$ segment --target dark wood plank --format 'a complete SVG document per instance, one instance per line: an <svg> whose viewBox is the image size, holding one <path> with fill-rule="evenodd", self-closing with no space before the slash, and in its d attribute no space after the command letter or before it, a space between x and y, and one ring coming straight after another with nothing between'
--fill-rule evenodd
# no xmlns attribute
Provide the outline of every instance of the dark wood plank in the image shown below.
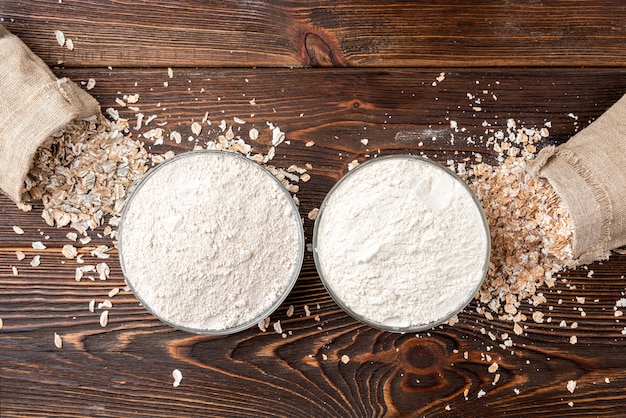
<svg viewBox="0 0 626 418"><path fill-rule="evenodd" d="M553 289L543 289L548 302L541 308L551 320L538 324L528 320L523 335L513 337L514 346L505 347L503 334L513 335L511 323L485 319L472 303L459 317L459 323L452 327L445 325L424 333L402 335L379 332L354 321L334 304L319 280L309 252L295 289L272 318L281 321L287 337L254 328L229 337L196 336L173 330L152 317L128 291L113 297L108 327L98 325L99 310L88 312L89 300L103 301L111 288L125 286L115 251L107 261L113 270L108 281L74 280L75 261L65 260L59 252L69 228L48 228L36 211L22 212L0 195L0 316L5 322L0 334L0 408L3 416L45 415L126 416L296 416L319 417L409 416L577 416L620 415L626 403L623 387L626 376L624 322L614 315L615 302L625 296L626 256L616 254L607 262L592 264L593 278L583 269L567 272ZM463 157L453 151L490 153L478 139L484 132L483 121L502 126L510 116L529 126L552 122L552 142L560 144L603 112L626 91L626 78L622 69L504 69L449 69L443 82L431 85L440 71L409 69L177 69L170 80L165 69L117 69L75 68L56 71L79 82L94 76L98 83L92 92L104 107L116 107L115 98L138 92L140 112L159 115L154 123L168 122L162 128L191 135L190 124L209 112L212 125L200 135L203 141L215 136L218 121L238 116L262 130L268 120L281 126L291 143L279 146L275 164L283 165L313 163L311 182L300 185L301 214L320 204L327 191L346 170L349 161L380 153L422 152L439 161ZM450 144L450 118L476 138L476 145L459 136ZM151 146L152 153L189 150L195 142L184 141L180 146L167 141L164 146ZM184 374L181 386L173 389L171 372L177 367ZM42 252L29 248L30 242L43 239L49 247ZM498 383L487 369L494 360L500 364ZM34 268L28 264L36 253L42 256L42 266ZM64 348L56 349L53 340L55 331L63 337ZM471 110L475 103L466 93L482 98L480 111ZM579 386L572 395L566 388L567 380L576 380ZM120 108L120 113L134 121L134 110ZM15 235L11 225L23 226L25 235ZM15 258L17 248L28 253L24 261ZM293 317L285 315L289 304L296 308ZM307 236L311 236L312 222L305 220ZM262 137L256 147L267 147L267 137ZM526 303L521 309L530 315L532 307ZM569 344L572 334L577 336L578 344ZM351 359L345 365L340 359L345 354ZM87 264L100 261L86 255ZM304 304L310 308L311 316L305 316ZM19 268L15 277L10 266ZM314 147L303 145L313 139ZM359 141L369 138L367 147Z"/></svg>
<svg viewBox="0 0 626 418"><path fill-rule="evenodd" d="M270 67L327 66L375 66L379 67L448 66L464 67L473 66L624 66L626 62L621 45L626 33L626 11L621 0L589 0L538 2L485 1L481 0L445 2L372 2L353 0L339 4L333 1L220 2L168 1L104 1L96 0L55 2L43 0L18 1L6 0L0 3L0 16L7 28L19 36L51 66L61 62L68 66L132 67L141 66ZM70 51L57 45L53 32L58 29L74 41L75 49Z"/></svg>

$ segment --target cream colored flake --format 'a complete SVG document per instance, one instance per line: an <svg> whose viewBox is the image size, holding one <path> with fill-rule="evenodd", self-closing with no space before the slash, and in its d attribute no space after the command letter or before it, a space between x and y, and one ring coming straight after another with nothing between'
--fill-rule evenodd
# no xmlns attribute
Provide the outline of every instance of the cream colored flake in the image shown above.
<svg viewBox="0 0 626 418"><path fill-rule="evenodd" d="M573 380L569 380L566 386L568 391L573 394L577 386L577 382Z"/></svg>
<svg viewBox="0 0 626 418"><path fill-rule="evenodd" d="M62 338L59 334L55 332L54 335L54 344L56 348L61 349L63 348L63 342Z"/></svg>
<svg viewBox="0 0 626 418"><path fill-rule="evenodd" d="M113 307L111 300L107 299L106 299L102 302L98 304L98 309L109 309Z"/></svg>
<svg viewBox="0 0 626 418"><path fill-rule="evenodd" d="M181 382L182 382L183 377L182 372L178 369L174 369L172 373L174 379L173 386L174 388L179 387Z"/></svg>
<svg viewBox="0 0 626 418"><path fill-rule="evenodd" d="M106 327L108 323L109 312L108 310L104 310L101 314L100 317L99 322L101 326L102 327Z"/></svg>
<svg viewBox="0 0 626 418"><path fill-rule="evenodd" d="M182 135L177 131L172 131L170 134L169 138L177 144L181 144L182 142Z"/></svg>
<svg viewBox="0 0 626 418"><path fill-rule="evenodd" d="M32 248L36 250L45 250L47 247L40 241L35 241L37 242L32 242Z"/></svg>
<svg viewBox="0 0 626 418"><path fill-rule="evenodd" d="M61 251L64 257L68 259L74 259L77 257L78 253L78 249L74 246L70 244L67 244L63 246Z"/></svg>
<svg viewBox="0 0 626 418"><path fill-rule="evenodd" d="M107 280L109 276L110 272L110 268L107 263L103 262L101 262L96 265L95 269L99 276L100 281L101 280Z"/></svg>
<svg viewBox="0 0 626 418"><path fill-rule="evenodd" d="M259 131L255 128L251 128L249 131L249 138L254 141L255 139L256 141L259 137Z"/></svg>
<svg viewBox="0 0 626 418"><path fill-rule="evenodd" d="M18 250L15 252L17 260L20 261L24 260L26 256L25 253L19 250Z"/></svg>
<svg viewBox="0 0 626 418"><path fill-rule="evenodd" d="M197 122L193 122L191 126L191 130L197 137L202 132L202 128L201 124Z"/></svg>
<svg viewBox="0 0 626 418"><path fill-rule="evenodd" d="M496 362L495 362L491 364L488 369L489 373L495 373L499 368L499 364Z"/></svg>
<svg viewBox="0 0 626 418"><path fill-rule="evenodd" d="M309 220L315 220L317 217L319 213L319 208L316 207L316 208L311 209L307 216Z"/></svg>
<svg viewBox="0 0 626 418"><path fill-rule="evenodd" d="M30 263L30 264L32 267L36 267L40 266L41 262L41 258L40 255L35 255Z"/></svg>
<svg viewBox="0 0 626 418"><path fill-rule="evenodd" d="M56 40L59 45L60 46L64 46L66 41L66 40L65 36L63 32L59 30L55 30L54 33Z"/></svg>
<svg viewBox="0 0 626 418"><path fill-rule="evenodd" d="M14 225L12 228L15 233L19 235L20 235L24 234L24 230L21 227Z"/></svg>

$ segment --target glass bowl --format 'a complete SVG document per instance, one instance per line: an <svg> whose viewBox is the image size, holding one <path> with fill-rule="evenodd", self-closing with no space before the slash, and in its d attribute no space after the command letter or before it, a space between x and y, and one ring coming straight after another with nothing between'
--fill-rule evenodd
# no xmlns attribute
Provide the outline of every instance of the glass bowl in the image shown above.
<svg viewBox="0 0 626 418"><path fill-rule="evenodd" d="M143 306L161 321L173 327L190 333L222 335L242 331L256 324L273 313L283 302L297 281L303 261L305 242L303 227L299 211L291 195L276 177L264 167L241 155L224 151L203 150L186 152L169 159L152 169L134 186L121 215L118 231L118 247L120 264L127 283ZM174 266L182 255L177 249L170 256L167 238L173 236L165 234L165 241L151 236L150 244L163 247L158 249L151 249L147 244L146 255L138 252L141 231L131 224L139 225L138 218L149 217L143 220L153 225L152 230L163 230L163 217L174 212L167 208L177 208L180 199L165 197L169 203L152 202L151 191L158 187L178 187L177 191L171 189L171 194L181 193L185 196L196 193L199 187L208 187L206 177L221 176L225 173L210 173L211 169L201 173L192 172L181 186L171 175L186 166L192 171L195 164L205 161L217 163L218 159L235 170L245 169L249 176L242 180L247 182L253 175L259 183L259 189L271 191L274 199L284 208L280 214L271 212L272 216L294 218L284 224L289 236L281 241L297 242L297 248L288 248L280 260L291 268L284 268L284 281L277 284L272 281L271 295L258 296L267 284L257 280L266 265L256 262L257 269L251 271L240 287L217 289L211 284L216 282L218 263L207 264L206 272L200 268L200 277L195 269L193 279L174 290L169 289L165 295L187 311L173 315L167 312L172 310L157 298L164 298L165 290L158 290L161 294L156 297L154 287L146 287L148 280L153 284L153 279L146 279L148 274L138 267L147 263L146 272L152 268L148 252L158 250L166 253L164 257L153 256L159 265ZM193 320L187 318L201 318L213 296L219 293L224 295L225 300L233 299L230 309L236 309L239 304L256 297L265 298L260 306L250 307L249 312L234 323L223 327L198 326L203 320ZM212 245L218 241L218 232L206 232L220 230L224 218L213 219L211 209L208 202L198 202L198 206L207 203L206 212L197 233L189 236L190 242L198 248L205 248L205 240L211 240ZM266 234L259 234L257 242L251 240L241 248L242 253L266 246L275 244ZM157 286L165 289L172 284L172 277L184 277L184 273L169 268L158 280ZM139 206L134 210L138 198L158 206L159 210L142 212ZM259 205L255 195L243 199L240 205ZM264 219L263 228L271 228L273 219ZM229 193L239 193L236 181L231 190L224 186ZM236 218L242 210L227 212ZM216 224L214 228L203 229L203 225ZM197 212L197 207L196 212L184 214L183 220ZM240 176L238 171L229 177ZM242 224L240 228L246 228L250 225ZM214 182L215 190L221 187ZM248 260L245 253L241 260ZM253 268L251 260L247 268ZM282 267L277 267L279 272L283 272ZM265 263L273 263L269 258ZM214 254L220 252L216 247ZM240 261L233 261L234 266ZM233 282L239 278L232 277ZM223 307L223 303L215 305Z"/></svg>
<svg viewBox="0 0 626 418"><path fill-rule="evenodd" d="M350 171L337 182L324 199L315 221L312 244L315 264L321 281L337 304L352 317L372 327L386 331L405 333L427 330L447 321L466 307L480 288L489 268L490 254L490 233L487 219L480 203L467 184L449 169L435 162L413 155L390 155L369 160ZM388 229L369 219L368 214L378 210L383 218L392 211L385 212L381 199L374 198L375 185L365 180L367 170L383 169L392 170L382 187L390 187L397 179L407 187L406 193L417 198L409 202L435 206L438 196L422 194L420 176L404 178L422 170L427 170L440 180L438 184L451 186L465 203L457 203L469 212L472 237L481 240L476 254L459 253L461 259L468 258L475 271L457 272L441 277L432 277L425 273L430 265L412 265L413 259L404 267L396 265L401 253L390 252L389 248L402 247L392 242L386 247L376 248L377 243L386 241ZM391 263L399 274L393 278L386 272L372 271L372 264L359 265L360 260L375 260L383 269ZM433 292L433 300L440 315L420 312L421 307L431 303L424 292L425 287ZM450 251L460 252L452 232L440 242L451 242ZM415 302L416 309L400 306L398 294ZM402 193L385 188L399 203L406 204ZM454 216L447 207L436 208L438 216ZM469 237L470 231L456 231L462 243ZM365 284L365 276L373 277L376 287ZM428 248L418 243L415 248L424 255ZM404 281L400 287L394 289L401 275ZM456 288L454 293L441 290L451 288L453 283ZM346 209L360 201L358 209ZM370 232L379 242L365 235ZM400 172L400 166L405 167L405 172ZM415 236L416 243L422 238Z"/></svg>

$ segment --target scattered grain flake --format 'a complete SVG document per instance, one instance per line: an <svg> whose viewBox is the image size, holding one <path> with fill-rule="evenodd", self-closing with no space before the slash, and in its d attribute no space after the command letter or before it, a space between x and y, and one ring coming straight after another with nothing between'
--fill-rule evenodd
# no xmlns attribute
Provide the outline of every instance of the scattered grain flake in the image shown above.
<svg viewBox="0 0 626 418"><path fill-rule="evenodd" d="M568 391L573 394L577 386L577 382L573 380L569 380L566 386Z"/></svg>
<svg viewBox="0 0 626 418"><path fill-rule="evenodd" d="M495 373L499 368L499 364L496 362L495 362L491 364L488 369L489 373Z"/></svg>
<svg viewBox="0 0 626 418"><path fill-rule="evenodd" d="M610 379L607 377L604 379L605 383L609 384L610 383Z"/></svg>
<svg viewBox="0 0 626 418"><path fill-rule="evenodd" d="M182 372L178 369L174 369L172 373L173 379L174 377L173 387L179 387L181 382L183 378Z"/></svg>
<svg viewBox="0 0 626 418"><path fill-rule="evenodd" d="M32 267L36 267L40 266L41 262L41 258L40 255L35 255L30 263L30 264Z"/></svg>
<svg viewBox="0 0 626 418"><path fill-rule="evenodd" d="M11 266L12 272L14 276L18 276L19 274L19 272L16 266Z"/></svg>
<svg viewBox="0 0 626 418"><path fill-rule="evenodd" d="M477 394L477 398L481 398L486 395L486 392L485 391L481 389Z"/></svg>
<svg viewBox="0 0 626 418"><path fill-rule="evenodd" d="M14 225L12 228L15 233L19 235L20 235L24 234L24 230L21 227Z"/></svg>
<svg viewBox="0 0 626 418"><path fill-rule="evenodd" d="M308 173L305 173L300 176L300 180L303 182L307 182L309 181L311 177Z"/></svg>
<svg viewBox="0 0 626 418"><path fill-rule="evenodd" d="M173 70L171 67L168 67L167 70L168 76L170 79L173 78L174 75Z"/></svg>
<svg viewBox="0 0 626 418"><path fill-rule="evenodd" d="M359 166L359 164L358 160L354 159L356 160L351 161L348 165L348 171L350 171L358 166Z"/></svg>
<svg viewBox="0 0 626 418"><path fill-rule="evenodd" d="M272 145L275 147L282 143L285 139L286 137L285 133L280 130L279 127L276 127L271 124L269 124L269 125L272 130Z"/></svg>
<svg viewBox="0 0 626 418"><path fill-rule="evenodd" d="M532 315L533 321L535 321L537 323L543 323L544 321L544 315L543 313L539 311L535 311Z"/></svg>
<svg viewBox="0 0 626 418"><path fill-rule="evenodd" d="M248 134L250 139L253 140L257 140L259 136L259 131L255 128L251 128Z"/></svg>
<svg viewBox="0 0 626 418"><path fill-rule="evenodd" d="M0 329L2 329L4 325L4 322L2 318L0 318Z"/></svg>
<svg viewBox="0 0 626 418"><path fill-rule="evenodd" d="M573 345L577 343L577 337L574 335L572 335L569 340L570 344L572 344Z"/></svg>
<svg viewBox="0 0 626 418"><path fill-rule="evenodd" d="M77 281L81 281L84 276L84 273L82 268L81 267L77 267L75 271L75 280Z"/></svg>
<svg viewBox="0 0 626 418"><path fill-rule="evenodd" d="M347 355L345 354L341 356L341 359L340 359L343 364L348 364L350 361L350 357Z"/></svg>
<svg viewBox="0 0 626 418"><path fill-rule="evenodd" d="M67 37L65 45L66 47L69 51L73 51L74 47L74 44L72 39L68 38Z"/></svg>
<svg viewBox="0 0 626 418"><path fill-rule="evenodd" d="M102 302L98 304L98 309L108 309L112 308L113 305L111 301L112 300L106 299Z"/></svg>
<svg viewBox="0 0 626 418"><path fill-rule="evenodd" d="M364 145L368 145L369 141L367 138L364 138L363 140L362 138L360 142Z"/></svg>
<svg viewBox="0 0 626 418"><path fill-rule="evenodd" d="M78 253L78 249L74 246L70 244L67 244L63 246L61 251L64 257L68 259L73 259L77 257Z"/></svg>
<svg viewBox="0 0 626 418"><path fill-rule="evenodd" d="M169 136L170 140L174 141L177 144L181 144L182 142L182 135L177 131L171 131Z"/></svg>
<svg viewBox="0 0 626 418"><path fill-rule="evenodd" d="M246 121L240 118L235 116L234 118L233 116L233 120L235 124L245 124L246 122Z"/></svg>
<svg viewBox="0 0 626 418"><path fill-rule="evenodd" d="M194 134L194 135L198 136L202 132L202 128L201 124L197 122L193 122L191 126L191 129Z"/></svg>
<svg viewBox="0 0 626 418"><path fill-rule="evenodd" d="M64 46L66 41L66 39L64 33L60 30L55 30L54 33L56 39L58 44L61 46Z"/></svg>
<svg viewBox="0 0 626 418"><path fill-rule="evenodd" d="M309 141L305 143L305 147L313 147L315 145L315 141Z"/></svg>
<svg viewBox="0 0 626 418"><path fill-rule="evenodd" d="M276 333L281 334L282 334L283 330L280 321L280 319L273 324L273 327Z"/></svg>
<svg viewBox="0 0 626 418"><path fill-rule="evenodd" d="M109 276L110 272L110 268L107 263L103 262L101 262L96 265L95 269L99 276L99 280L107 280Z"/></svg>
<svg viewBox="0 0 626 418"><path fill-rule="evenodd" d="M311 316L311 312L309 307L307 306L309 305L304 305L303 310L304 308L305 314L306 317L310 317Z"/></svg>
<svg viewBox="0 0 626 418"><path fill-rule="evenodd" d="M26 256L25 257L25 253L19 250L18 250L15 252L17 260L20 261L24 260Z"/></svg>
<svg viewBox="0 0 626 418"><path fill-rule="evenodd" d="M108 296L110 298L112 298L118 294L119 294L120 290L120 288L118 287L114 287L116 288L113 288L109 291Z"/></svg>
<svg viewBox="0 0 626 418"><path fill-rule="evenodd" d="M88 90L92 90L96 85L96 80L92 78L89 78L86 85L86 89Z"/></svg>
<svg viewBox="0 0 626 418"><path fill-rule="evenodd" d="M40 241L35 241L37 242L32 242L32 248L36 250L45 250L47 247Z"/></svg>
<svg viewBox="0 0 626 418"><path fill-rule="evenodd" d="M110 249L108 246L104 245L98 245L96 248L91 251L91 255L98 258L103 259L107 259L111 256L107 253Z"/></svg>
<svg viewBox="0 0 626 418"><path fill-rule="evenodd" d="M296 308L292 305L290 305L287 310L286 315L288 317L292 317L294 313L295 309Z"/></svg>
<svg viewBox="0 0 626 418"><path fill-rule="evenodd" d="M74 232L70 232L66 234L67 239L69 239L71 241L77 241L78 237L78 235Z"/></svg>
<svg viewBox="0 0 626 418"><path fill-rule="evenodd" d="M109 310L106 310L102 312L100 316L99 322L101 326L102 327L106 327L108 323Z"/></svg>
<svg viewBox="0 0 626 418"><path fill-rule="evenodd" d="M308 219L311 220L315 220L319 214L320 209L316 207L316 208L311 209L311 210L307 215Z"/></svg>
<svg viewBox="0 0 626 418"><path fill-rule="evenodd" d="M61 336L57 333L55 331L54 336L54 344L56 348L61 349L62 349L63 345L63 341Z"/></svg>
<svg viewBox="0 0 626 418"><path fill-rule="evenodd" d="M88 309L91 313L94 313L95 311L95 305L96 301L97 300L93 299L89 302Z"/></svg>
<svg viewBox="0 0 626 418"><path fill-rule="evenodd" d="M258 327L262 332L266 332L266 331L270 324L271 320L271 319L269 316L258 322Z"/></svg>

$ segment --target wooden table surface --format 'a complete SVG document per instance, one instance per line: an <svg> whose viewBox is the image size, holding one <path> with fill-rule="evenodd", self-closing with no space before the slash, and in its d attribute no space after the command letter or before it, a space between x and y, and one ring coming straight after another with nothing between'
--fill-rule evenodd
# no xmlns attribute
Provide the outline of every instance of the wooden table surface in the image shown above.
<svg viewBox="0 0 626 418"><path fill-rule="evenodd" d="M269 122L279 125L291 143L279 145L274 162L279 166L313 164L310 182L300 184L301 214L318 206L352 160L403 152L421 152L436 160L460 159L477 150L489 159L493 151L465 140L449 144L450 119L467 129L467 138L484 135L483 121L500 127L511 117L528 127L552 123L550 143L560 144L594 120L626 92L626 8L622 0L520 1L292 1L4 0L0 2L1 24L18 36L59 75L82 83L93 77L97 83L91 92L104 108L115 107L134 124L134 112L115 103L125 94L139 94L138 108L157 119L134 136L160 123L167 134L174 129L189 137L192 123L208 115L213 125L199 136L205 140L215 135L220 120L240 117L261 130ZM624 416L626 412L626 323L614 315L614 305L626 294L626 256L618 254L588 267L565 272L555 287L542 289L547 301L542 308L551 322L529 322L512 347L503 346L502 333L512 334L512 323L478 315L475 300L459 316L459 323L416 334L381 333L352 319L333 302L320 282L309 252L294 290L271 320L280 320L287 336L254 328L228 337L199 336L171 329L150 315L129 291L113 297L108 326L100 327L99 312L88 311L89 300L103 301L112 288L125 286L115 251L109 261L112 276L106 281L74 281L75 264L60 255L69 228L51 228L40 218L41 204L24 213L5 197L0 195L0 371L0 416L269 416L304 417L449 416ZM166 139L164 146L146 144L152 154L192 149L193 142L174 143ZM73 51L59 46L53 34L58 29L74 41ZM182 385L173 388L173 369L183 372ZM487 370L493 361L499 362L499 381ZM32 250L31 241L46 240L47 250ZM28 262L39 253L42 265L32 268ZM63 337L63 349L55 348L54 333ZM305 218L305 231L310 240L313 223ZM27 259L17 262L15 250L25 251ZM573 394L565 387L571 379L578 383ZM24 228L23 236L13 233L13 224ZM479 111L469 95L482 98ZM530 315L532 306L524 303L522 310ZM296 309L292 317L286 315L290 304ZM93 232L94 242L107 244ZM446 79L432 85L442 72Z"/></svg>

